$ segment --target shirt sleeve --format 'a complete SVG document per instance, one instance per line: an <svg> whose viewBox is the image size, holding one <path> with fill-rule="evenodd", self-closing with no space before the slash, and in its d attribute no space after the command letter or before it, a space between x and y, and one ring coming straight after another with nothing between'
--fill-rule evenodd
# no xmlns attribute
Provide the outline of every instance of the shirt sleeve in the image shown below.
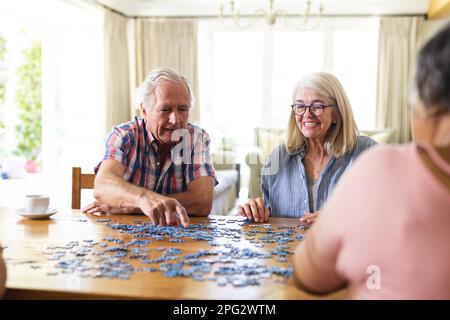
<svg viewBox="0 0 450 320"><path fill-rule="evenodd" d="M261 186L263 197L264 202L264 206L271 210L270 196L270 191L273 177L278 174L280 169L282 156L282 148L284 148L284 145L280 145L274 149L270 154L266 162L261 170Z"/></svg>
<svg viewBox="0 0 450 320"><path fill-rule="evenodd" d="M202 131L199 133L194 133L192 152L191 163L187 165L186 179L186 183L188 184L198 178L203 177L210 176L215 178L215 185L219 184L215 176L215 172L212 164L210 148L210 137L206 132Z"/></svg>
<svg viewBox="0 0 450 320"><path fill-rule="evenodd" d="M94 170L96 175L100 167L102 161L107 160L115 160L120 162L125 168L128 164L127 156L130 149L130 140L128 136L116 128L115 127L108 135L105 142L105 151L101 162L96 166Z"/></svg>
<svg viewBox="0 0 450 320"><path fill-rule="evenodd" d="M358 149L357 153L358 155L362 153L368 149L372 147L377 145L377 142L371 138L369 137L364 136L360 136L358 139L358 143L357 148Z"/></svg>
<svg viewBox="0 0 450 320"><path fill-rule="evenodd" d="M266 173L265 175L264 172L268 165L269 167L270 165L270 156L268 160L268 161L262 169L261 180L261 188L264 202L264 206L270 210L270 202L269 193L270 185L269 187L270 179L270 175L269 177Z"/></svg>
<svg viewBox="0 0 450 320"><path fill-rule="evenodd" d="M328 212L321 211L319 217L311 229L306 235L306 239L299 247L302 253L300 258L296 257L295 266L299 271L301 281L304 286L315 292L330 292L338 289L343 281L342 277L337 270L337 261L342 241L339 231L336 230L335 217L337 216L328 211Z"/></svg>

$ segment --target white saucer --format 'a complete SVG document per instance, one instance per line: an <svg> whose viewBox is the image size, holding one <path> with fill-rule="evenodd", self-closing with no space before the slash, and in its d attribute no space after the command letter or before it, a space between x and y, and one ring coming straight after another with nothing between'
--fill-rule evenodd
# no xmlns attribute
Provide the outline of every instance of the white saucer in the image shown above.
<svg viewBox="0 0 450 320"><path fill-rule="evenodd" d="M25 208L21 208L21 209L16 210L16 213L20 215L25 218L33 219L38 220L46 219L58 212L58 210L49 208L46 213L40 214L34 214L25 212Z"/></svg>

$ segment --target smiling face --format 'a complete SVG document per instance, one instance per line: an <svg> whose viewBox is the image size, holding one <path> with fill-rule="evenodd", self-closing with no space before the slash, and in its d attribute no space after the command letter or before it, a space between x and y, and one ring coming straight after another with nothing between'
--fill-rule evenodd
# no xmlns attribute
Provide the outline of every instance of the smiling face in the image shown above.
<svg viewBox="0 0 450 320"><path fill-rule="evenodd" d="M183 128L187 128L187 125L190 107L189 106L190 100L188 88L183 81L176 82L168 81L163 81L157 85L151 97L147 108L141 105L141 108L145 121L153 136L160 144L172 144L171 137L174 130Z"/></svg>
<svg viewBox="0 0 450 320"><path fill-rule="evenodd" d="M337 120L337 117L333 107L326 107L320 116L316 116L311 113L309 109L302 115L295 115L296 124L306 139L319 139L324 140L329 129L333 122ZM295 96L293 103L296 104L302 103L303 104L310 105L315 103L319 103L323 105L329 105L333 103L329 99L319 94L315 90L308 88L300 87Z"/></svg>

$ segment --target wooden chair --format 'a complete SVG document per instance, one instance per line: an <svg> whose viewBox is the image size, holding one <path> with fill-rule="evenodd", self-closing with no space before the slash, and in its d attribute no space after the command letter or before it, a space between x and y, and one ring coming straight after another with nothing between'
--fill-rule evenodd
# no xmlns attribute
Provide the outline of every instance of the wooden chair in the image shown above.
<svg viewBox="0 0 450 320"><path fill-rule="evenodd" d="M94 189L94 184L95 174L81 174L81 168L77 167L73 167L72 170L72 209L80 209L81 203L81 189Z"/></svg>

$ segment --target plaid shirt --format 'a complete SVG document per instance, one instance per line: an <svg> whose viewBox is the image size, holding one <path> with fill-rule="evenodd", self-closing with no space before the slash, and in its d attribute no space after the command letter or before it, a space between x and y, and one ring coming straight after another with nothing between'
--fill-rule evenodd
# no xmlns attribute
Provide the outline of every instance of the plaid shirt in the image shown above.
<svg viewBox="0 0 450 320"><path fill-rule="evenodd" d="M141 186L161 194L171 194L187 191L187 185L195 179L206 176L216 177L211 163L209 135L201 128L188 123L187 129L177 131L183 138L179 143L175 144L171 150L171 156L166 161L162 168L158 165L159 161L158 146L152 134L147 129L143 119L135 117L132 121L114 127L107 137L105 145L106 149L102 160L117 160L125 167L123 178L134 185ZM101 161L95 169L96 174L100 166Z"/></svg>

